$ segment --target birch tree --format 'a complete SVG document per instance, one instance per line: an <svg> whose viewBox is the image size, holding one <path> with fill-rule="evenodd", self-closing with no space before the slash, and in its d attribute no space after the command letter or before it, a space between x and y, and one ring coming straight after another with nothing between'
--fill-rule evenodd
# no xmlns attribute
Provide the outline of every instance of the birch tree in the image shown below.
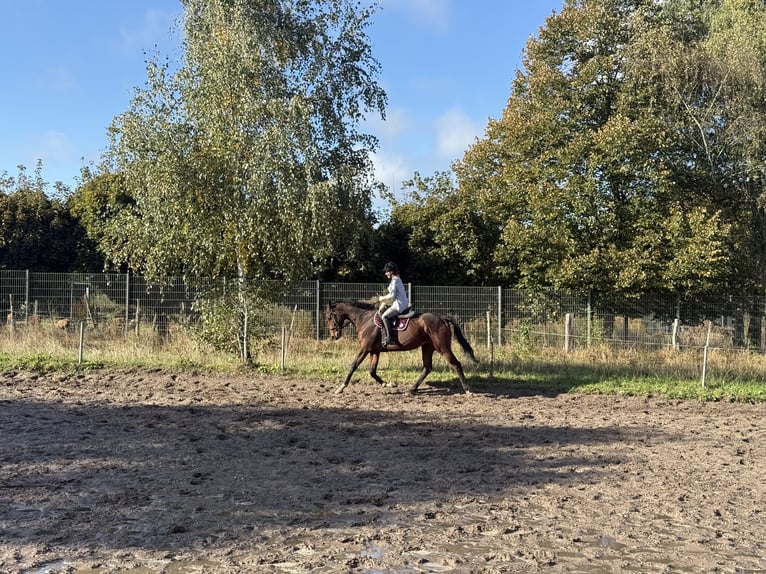
<svg viewBox="0 0 766 574"><path fill-rule="evenodd" d="M183 57L177 68L156 58L147 66L147 85L138 90L128 110L113 120L107 166L122 177L132 202L108 223L106 252L111 260L152 278L176 272L199 277L237 277L237 303L223 302L225 310L237 309L236 322L215 309L202 315L235 332L214 333L210 339L233 341L248 360L248 315L253 304L265 298L251 289L269 278L285 284L321 269L324 260L372 225L371 198L373 186L370 156L377 142L358 128L367 113L385 113L386 95L377 83L378 64L373 56L365 30L377 6L362 7L352 0L183 0Z"/></svg>
<svg viewBox="0 0 766 574"><path fill-rule="evenodd" d="M120 173L134 204L111 221L109 258L151 277L175 272L212 277L231 275L247 280L292 278L308 274L337 248L338 239L353 233L357 226L371 226L371 191L373 187L369 154L377 145L374 138L359 131L360 121L370 112L384 113L386 95L376 82L378 62L373 58L365 30L376 7L361 8L350 0L183 0L183 59L177 69L157 58L147 65L147 86L138 90L128 110L114 119L107 158L110 169Z"/></svg>

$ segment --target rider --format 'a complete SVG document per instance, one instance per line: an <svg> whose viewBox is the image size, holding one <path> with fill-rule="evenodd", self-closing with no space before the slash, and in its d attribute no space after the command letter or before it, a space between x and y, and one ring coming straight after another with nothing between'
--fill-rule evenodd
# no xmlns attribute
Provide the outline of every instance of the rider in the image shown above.
<svg viewBox="0 0 766 574"><path fill-rule="evenodd" d="M393 331L393 324L398 314L405 311L409 306L408 298L402 281L400 277L400 272L396 263L392 262L387 262L383 270L388 279L390 280L387 294L380 297L381 307L385 305L390 305L381 315L382 321L384 328L384 334L382 344L384 348L391 342L391 335Z"/></svg>

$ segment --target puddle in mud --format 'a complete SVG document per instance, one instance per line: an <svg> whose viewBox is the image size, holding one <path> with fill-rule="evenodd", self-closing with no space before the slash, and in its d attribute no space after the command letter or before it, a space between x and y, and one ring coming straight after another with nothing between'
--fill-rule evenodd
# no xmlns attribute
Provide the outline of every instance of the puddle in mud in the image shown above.
<svg viewBox="0 0 766 574"><path fill-rule="evenodd" d="M379 560L383 557L384 553L384 549L378 545L367 543L365 547L361 552L361 556L367 558L374 560Z"/></svg>
<svg viewBox="0 0 766 574"><path fill-rule="evenodd" d="M627 545L620 543L614 538L607 535L605 535L600 538L598 545L603 548L609 548L614 549L619 551L627 548Z"/></svg>
<svg viewBox="0 0 766 574"><path fill-rule="evenodd" d="M21 574L53 574L59 572L65 571L67 567L67 563L63 560L57 560L40 565L28 570L23 571Z"/></svg>
<svg viewBox="0 0 766 574"><path fill-rule="evenodd" d="M107 568L101 567L78 569L72 569L72 566L66 561L62 559L43 563L32 568L20 571L20 574L64 574L101 574L107 571ZM124 574L156 574L156 570L140 567L131 569L121 570ZM190 570L185 569L177 570L170 569L165 571L170 573L177 572L186 572ZM213 567L215 565L206 561L202 563ZM199 564L194 562L193 567Z"/></svg>

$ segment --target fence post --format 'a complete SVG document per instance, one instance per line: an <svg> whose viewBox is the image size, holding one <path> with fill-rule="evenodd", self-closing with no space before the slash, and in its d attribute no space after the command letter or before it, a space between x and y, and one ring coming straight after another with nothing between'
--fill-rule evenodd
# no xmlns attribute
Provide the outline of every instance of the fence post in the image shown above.
<svg viewBox="0 0 766 574"><path fill-rule="evenodd" d="M760 308L761 308L760 319L760 348L762 352L766 349L766 311L764 311L764 304L762 300Z"/></svg>
<svg viewBox="0 0 766 574"><path fill-rule="evenodd" d="M491 350L492 345L491 322L491 311L487 309L486 316L486 326L487 350Z"/></svg>
<svg viewBox="0 0 766 574"><path fill-rule="evenodd" d="M30 280L30 273L28 268L25 272L25 304L24 306L25 310L24 319L25 324L28 324L29 314L29 302Z"/></svg>
<svg viewBox="0 0 766 574"><path fill-rule="evenodd" d="M242 360L245 365L249 363L249 349L248 342L249 312L248 305L246 302L243 306L243 311L244 315L243 320L243 330L242 353Z"/></svg>
<svg viewBox="0 0 766 574"><path fill-rule="evenodd" d="M320 339L320 325L321 317L320 319L321 308L320 297L321 299L320 288L320 280L316 280L315 314L316 330L316 340L319 341Z"/></svg>
<svg viewBox="0 0 766 574"><path fill-rule="evenodd" d="M586 341L589 349L590 345L591 334L593 325L593 308L591 305L591 295L592 291L588 288L588 305L586 309L586 313L587 317L586 319L587 323L586 327L587 335Z"/></svg>
<svg viewBox="0 0 766 574"><path fill-rule="evenodd" d="M129 312L130 281L130 274L126 272L125 302L125 312L124 331L124 335L127 339L128 333L130 319Z"/></svg>
<svg viewBox="0 0 766 574"><path fill-rule="evenodd" d="M702 378L701 383L702 387L706 387L707 365L708 353L710 341L711 332L712 328L712 321L708 319L708 329L707 334L706 341L703 352Z"/></svg>
<svg viewBox="0 0 766 574"><path fill-rule="evenodd" d="M15 320L14 311L13 298L13 294L9 294L9 304L8 325L9 331L12 336L15 330Z"/></svg>
<svg viewBox="0 0 766 574"><path fill-rule="evenodd" d="M497 334L497 344L502 346L502 286L498 285L497 305L498 309L497 314L498 325Z"/></svg>
<svg viewBox="0 0 766 574"><path fill-rule="evenodd" d="M569 353L573 351L574 347L574 327L573 314L568 312L565 316L564 352Z"/></svg>
<svg viewBox="0 0 766 574"><path fill-rule="evenodd" d="M83 360L84 335L84 328L85 326L84 321L80 321L79 328L79 336L78 359L78 365L81 365Z"/></svg>

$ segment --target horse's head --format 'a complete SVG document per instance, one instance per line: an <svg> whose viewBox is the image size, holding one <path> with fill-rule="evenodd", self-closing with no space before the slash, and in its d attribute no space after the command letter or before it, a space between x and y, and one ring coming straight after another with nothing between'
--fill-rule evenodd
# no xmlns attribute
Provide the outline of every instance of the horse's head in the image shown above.
<svg viewBox="0 0 766 574"><path fill-rule="evenodd" d="M333 340L338 340L342 335L342 330L348 317L339 313L335 304L328 302L325 312L325 317L327 322L330 335Z"/></svg>

